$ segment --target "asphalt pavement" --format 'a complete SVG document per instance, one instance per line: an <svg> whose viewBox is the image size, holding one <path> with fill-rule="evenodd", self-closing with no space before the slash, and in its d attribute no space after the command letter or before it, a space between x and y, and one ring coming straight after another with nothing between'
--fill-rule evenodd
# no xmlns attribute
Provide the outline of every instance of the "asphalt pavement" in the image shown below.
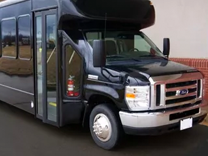
<svg viewBox="0 0 208 156"><path fill-rule="evenodd" d="M92 140L89 132L84 130L79 126L68 126L60 129L43 123L40 120L36 119L31 115L3 103L0 103L0 156L164 156L208 156L208 126L199 125L191 129L185 131L172 133L159 136L126 136L122 144L115 151L106 151L96 146Z"/></svg>

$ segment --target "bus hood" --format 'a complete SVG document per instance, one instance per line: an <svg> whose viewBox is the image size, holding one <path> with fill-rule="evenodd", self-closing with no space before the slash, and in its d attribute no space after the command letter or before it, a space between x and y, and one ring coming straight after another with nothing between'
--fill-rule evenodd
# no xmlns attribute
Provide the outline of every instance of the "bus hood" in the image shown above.
<svg viewBox="0 0 208 156"><path fill-rule="evenodd" d="M197 69L185 65L170 61L155 62L149 63L142 63L143 61L141 63L132 65L112 65L107 67L111 69L120 72L125 72L129 74L129 76L137 78L147 77L145 78L149 79L149 77L159 76L166 75L176 74L185 73L196 72L199 70L195 70Z"/></svg>

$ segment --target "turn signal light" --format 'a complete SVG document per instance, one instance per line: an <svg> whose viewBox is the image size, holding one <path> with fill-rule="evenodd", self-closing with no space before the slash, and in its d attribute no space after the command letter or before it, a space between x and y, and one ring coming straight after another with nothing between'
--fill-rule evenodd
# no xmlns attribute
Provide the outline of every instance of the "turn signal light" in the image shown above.
<svg viewBox="0 0 208 156"><path fill-rule="evenodd" d="M136 95L132 93L127 93L126 96L126 98L131 98L135 99L136 97Z"/></svg>

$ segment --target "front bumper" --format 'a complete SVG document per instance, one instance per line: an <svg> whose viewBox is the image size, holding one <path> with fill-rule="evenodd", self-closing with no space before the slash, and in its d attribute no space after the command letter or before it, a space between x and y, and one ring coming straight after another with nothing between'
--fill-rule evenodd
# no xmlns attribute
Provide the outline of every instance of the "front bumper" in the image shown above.
<svg viewBox="0 0 208 156"><path fill-rule="evenodd" d="M180 129L180 120L188 118L193 118L193 124L195 124L199 123L203 121L207 114L208 106L206 101L204 101L199 105L198 105L182 109L180 109L169 111L150 113L147 112L143 113L131 113L120 111L119 113L120 117L125 133L130 134L149 135L153 134L154 135L158 133L164 133L167 131L173 130Z"/></svg>

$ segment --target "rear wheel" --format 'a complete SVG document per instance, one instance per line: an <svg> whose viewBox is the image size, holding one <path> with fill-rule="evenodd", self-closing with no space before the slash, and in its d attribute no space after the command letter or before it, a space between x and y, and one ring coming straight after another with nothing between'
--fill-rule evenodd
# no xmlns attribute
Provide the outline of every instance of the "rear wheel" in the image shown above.
<svg viewBox="0 0 208 156"><path fill-rule="evenodd" d="M92 110L90 117L90 131L93 139L96 144L100 147L107 150L113 149L118 143L121 137L121 125L116 113L117 113L110 105L106 104L102 104L97 106Z"/></svg>

